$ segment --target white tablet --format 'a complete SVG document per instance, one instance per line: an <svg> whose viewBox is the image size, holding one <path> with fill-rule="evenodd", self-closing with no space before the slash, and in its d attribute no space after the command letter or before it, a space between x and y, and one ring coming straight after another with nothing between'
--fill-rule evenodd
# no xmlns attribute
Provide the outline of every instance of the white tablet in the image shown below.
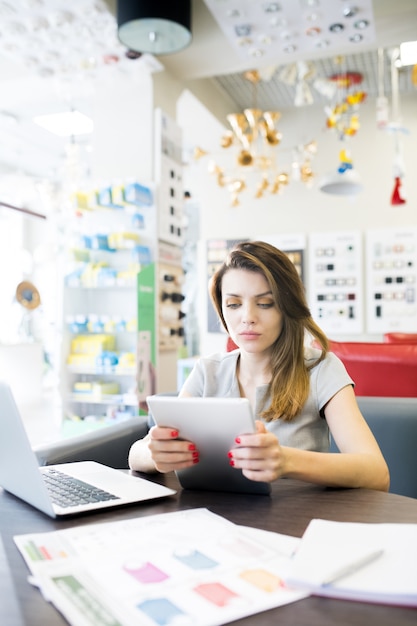
<svg viewBox="0 0 417 626"><path fill-rule="evenodd" d="M257 432L249 402L246 398L233 398L185 397L154 395L146 398L152 416L157 425L178 430L180 438L194 443L199 451L199 462L191 467L177 472L177 476L182 487L186 489L195 489L260 494L270 494L271 488L269 483L252 481L246 478L240 470L232 467L228 455L229 450L236 446L235 438L242 434Z"/></svg>

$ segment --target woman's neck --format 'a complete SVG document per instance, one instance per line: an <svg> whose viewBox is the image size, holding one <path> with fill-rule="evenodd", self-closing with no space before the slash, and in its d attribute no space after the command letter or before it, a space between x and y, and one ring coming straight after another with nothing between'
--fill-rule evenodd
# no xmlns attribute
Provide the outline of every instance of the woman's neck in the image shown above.
<svg viewBox="0 0 417 626"><path fill-rule="evenodd" d="M241 351L237 366L239 376L243 379L252 380L256 380L258 385L266 384L270 382L271 375L270 356L265 354L258 354L242 353Z"/></svg>
<svg viewBox="0 0 417 626"><path fill-rule="evenodd" d="M237 365L237 377L241 396L248 398L253 410L255 410L256 400L256 388L269 383L271 378L270 362L269 357L260 355L244 354L241 353Z"/></svg>

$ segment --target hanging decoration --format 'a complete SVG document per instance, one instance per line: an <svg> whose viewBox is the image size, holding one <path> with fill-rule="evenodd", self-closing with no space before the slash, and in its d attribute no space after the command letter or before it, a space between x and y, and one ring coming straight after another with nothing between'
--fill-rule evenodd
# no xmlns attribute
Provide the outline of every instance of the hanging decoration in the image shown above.
<svg viewBox="0 0 417 626"><path fill-rule="evenodd" d="M391 195L390 202L392 206L405 204L406 200L401 196L401 185L405 174L404 163L402 153L402 146L401 135L409 131L400 124L400 107L399 96L398 73L397 61L399 56L399 48L394 48L391 53L391 83L392 101L391 105L392 115L392 123L387 124L386 129L394 134L394 151L393 170L394 186Z"/></svg>
<svg viewBox="0 0 417 626"><path fill-rule="evenodd" d="M376 101L376 124L378 129L385 129L389 121L389 104L388 99L385 94L384 85L384 52L383 48L378 48L377 56L378 66L378 95Z"/></svg>
<svg viewBox="0 0 417 626"><path fill-rule="evenodd" d="M277 76L280 81L289 86L294 88L294 106L298 107L314 104L314 97L312 88L330 101L333 99L337 90L337 85L330 79L317 76L317 69L315 64L310 61L299 61L282 67Z"/></svg>
<svg viewBox="0 0 417 626"><path fill-rule="evenodd" d="M339 163L336 170L327 174L321 182L320 187L322 192L338 195L355 195L363 189L358 174L354 168L351 154L347 143L355 136L360 128L359 110L360 106L366 99L366 93L359 88L364 78L361 73L344 70L331 75L329 81L336 86L332 103L325 107L326 121L326 128L336 133L337 140L344 144L339 151ZM334 62L341 66L344 62L344 57L337 57Z"/></svg>
<svg viewBox="0 0 417 626"><path fill-rule="evenodd" d="M299 106L309 105L313 104L314 100L310 85L316 74L316 66L311 61L300 61L283 67L280 71L278 75L279 80L285 84L294 87L295 90L294 105L298 107Z"/></svg>
<svg viewBox="0 0 417 626"><path fill-rule="evenodd" d="M291 178L307 184L311 183L314 175L311 165L311 159L317 151L317 143L313 141L301 146L297 146L293 151L293 160L290 174L278 164L278 148L283 136L276 126L281 116L279 111L263 111L257 107L257 85L261 78L259 71L249 71L243 76L252 83L254 92L254 107L246 109L242 112L229 114L227 118L231 128L222 137L220 143L222 150L237 149L233 167L229 172L212 159L208 167L209 171L215 178L219 186L227 188L231 197L231 206L238 206L240 202L240 194L249 187L255 186L254 197L259 198L264 197L265 193L276 194L282 191L289 183ZM208 154L201 148L197 147L194 151L194 157L197 161Z"/></svg>
<svg viewBox="0 0 417 626"><path fill-rule="evenodd" d="M360 73L352 72L333 74L330 79L342 93L342 98L338 97L334 105L325 108L327 128L335 130L341 140L355 135L360 128L359 117L359 105L366 100L366 93L361 90L357 90L349 91L352 86L358 85L362 82L363 78Z"/></svg>

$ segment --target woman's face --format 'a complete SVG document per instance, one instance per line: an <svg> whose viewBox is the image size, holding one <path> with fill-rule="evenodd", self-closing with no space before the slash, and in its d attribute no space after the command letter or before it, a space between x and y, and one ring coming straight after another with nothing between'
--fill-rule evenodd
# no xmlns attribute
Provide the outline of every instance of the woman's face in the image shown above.
<svg viewBox="0 0 417 626"><path fill-rule="evenodd" d="M223 277L221 286L222 290L222 311L230 335L233 340L242 350L252 353L261 353L269 350L279 336L282 330L283 320L282 315L275 302L266 279L262 273L258 272L239 269L229 269Z"/></svg>

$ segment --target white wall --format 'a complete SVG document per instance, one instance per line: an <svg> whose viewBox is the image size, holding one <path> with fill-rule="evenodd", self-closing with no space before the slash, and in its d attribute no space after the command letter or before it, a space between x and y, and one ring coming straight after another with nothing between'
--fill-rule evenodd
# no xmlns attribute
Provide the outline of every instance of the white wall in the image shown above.
<svg viewBox="0 0 417 626"><path fill-rule="evenodd" d="M148 181L153 180L153 96L152 77L146 69L138 66L136 73L123 74L122 72L116 72L105 80L96 81L92 98L92 105L94 120L92 167L92 176L95 181L101 181L107 184L120 180L125 181L129 179Z"/></svg>

